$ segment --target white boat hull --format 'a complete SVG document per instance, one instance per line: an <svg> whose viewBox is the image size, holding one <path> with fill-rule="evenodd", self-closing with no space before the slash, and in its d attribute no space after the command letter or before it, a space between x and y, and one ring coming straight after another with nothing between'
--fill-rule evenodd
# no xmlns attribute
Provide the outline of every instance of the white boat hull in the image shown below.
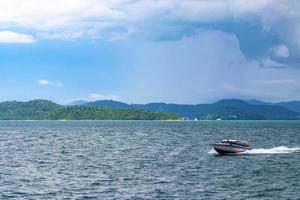
<svg viewBox="0 0 300 200"><path fill-rule="evenodd" d="M238 154L250 149L250 148L243 147L234 145L226 144L214 144L213 146L216 151L221 154Z"/></svg>

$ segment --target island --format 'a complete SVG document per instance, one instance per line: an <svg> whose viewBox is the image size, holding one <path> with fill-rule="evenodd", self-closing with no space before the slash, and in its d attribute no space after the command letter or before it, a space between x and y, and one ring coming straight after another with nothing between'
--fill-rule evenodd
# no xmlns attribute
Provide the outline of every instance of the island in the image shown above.
<svg viewBox="0 0 300 200"><path fill-rule="evenodd" d="M34 100L26 102L12 101L8 101L0 103L0 120L178 120L182 117L174 113L160 112L154 112L142 110L128 109L101 108L90 106L63 106L47 100Z"/></svg>

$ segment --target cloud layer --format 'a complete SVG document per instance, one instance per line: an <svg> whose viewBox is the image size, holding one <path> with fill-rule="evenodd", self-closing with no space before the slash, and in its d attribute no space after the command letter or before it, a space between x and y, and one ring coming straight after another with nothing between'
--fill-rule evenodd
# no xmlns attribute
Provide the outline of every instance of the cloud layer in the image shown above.
<svg viewBox="0 0 300 200"><path fill-rule="evenodd" d="M19 28L34 31L36 36L47 38L57 38L66 39L87 37L90 38L116 38L143 33L147 35L155 34L155 32L166 32L179 31L186 34L195 28L195 23L200 23L223 22L229 20L241 21L261 24L264 30L279 29L278 25L282 25L282 20L288 20L290 25L294 29L299 31L298 18L299 20L299 2L295 0L284 1L276 0L255 0L251 1L243 0L233 0L229 1L225 0L184 0L154 0L142 1L120 0L108 0L104 1L94 0L62 0L53 2L52 0L28 0L24 1L10 0L1 0L0 15L0 22L2 27L11 28ZM276 30L280 32L284 34L284 30Z"/></svg>
<svg viewBox="0 0 300 200"><path fill-rule="evenodd" d="M53 2L52 0L28 0L24 1L10 0L0 0L0 29L4 30L0 36L0 42L32 42L36 40L74 40L78 39L101 40L122 40L132 38L140 38L154 40L177 40L192 35L199 35L200 30L218 30L235 33L240 41L243 53L248 53L247 49L257 42L257 48L252 48L250 54L255 54L255 51L259 52L259 57L269 63L283 62L289 65L293 65L300 60L300 23L300 2L296 0L288 0L284 1L278 0L213 0L151 0L143 1L121 0L62 0ZM245 26L249 28L257 27L256 34L247 34ZM241 30L246 33L240 35ZM272 51L267 50L273 47Z"/></svg>
<svg viewBox="0 0 300 200"><path fill-rule="evenodd" d="M0 43L31 43L35 41L31 35L22 34L9 31L0 31Z"/></svg>

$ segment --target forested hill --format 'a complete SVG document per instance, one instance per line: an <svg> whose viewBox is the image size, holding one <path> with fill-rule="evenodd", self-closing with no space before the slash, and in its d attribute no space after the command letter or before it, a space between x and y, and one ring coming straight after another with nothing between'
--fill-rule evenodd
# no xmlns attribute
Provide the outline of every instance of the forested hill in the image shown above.
<svg viewBox="0 0 300 200"><path fill-rule="evenodd" d="M120 102L112 101L80 102L80 105L65 106L57 104L47 100L34 100L26 102L9 101L0 103L0 120L85 120L177 120L183 117L191 119L197 118L198 119L213 120L217 119L230 120L296 120L300 119L300 113L292 110L280 104L271 104L254 102L253 104L242 100L234 99L230 99L228 100L223 100L210 104L186 105L161 103L139 104L128 104ZM295 103L293 103L293 107L289 105L290 107L295 108Z"/></svg>
<svg viewBox="0 0 300 200"><path fill-rule="evenodd" d="M59 105L50 101L44 100L31 100L33 101L24 102L12 101L8 101L0 103L0 119L3 120L19 120L25 119L32 120L45 119L48 114L53 111L62 107L62 106Z"/></svg>
<svg viewBox="0 0 300 200"><path fill-rule="evenodd" d="M177 120L181 118L179 115L171 113L154 112L129 109L125 110L109 108L100 108L84 106L85 107L77 106L63 106L52 102L47 100L34 100L26 102L8 101L0 103L0 120L66 120Z"/></svg>
<svg viewBox="0 0 300 200"><path fill-rule="evenodd" d="M291 110L296 107L294 102L293 107L287 102L284 104L276 104L268 103L262 104L247 102L242 100L236 99L225 99L215 103L207 104L188 105L176 104L157 103L141 104L128 104L121 102L104 100L102 101L88 102L82 105L106 108L127 109L132 109L145 110L155 112L168 112L175 113L183 117L194 119L194 118L201 119L213 120L217 119L238 120L299 120L300 113L295 110Z"/></svg>

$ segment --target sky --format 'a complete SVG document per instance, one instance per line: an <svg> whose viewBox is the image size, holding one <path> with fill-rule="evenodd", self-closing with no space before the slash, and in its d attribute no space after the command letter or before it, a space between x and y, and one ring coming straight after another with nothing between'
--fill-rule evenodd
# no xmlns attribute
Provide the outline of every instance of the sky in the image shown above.
<svg viewBox="0 0 300 200"><path fill-rule="evenodd" d="M170 103L192 104L212 102L225 98L254 99L274 102L300 100L300 1L296 0L130 0L0 0L0 101L14 100L23 101L35 99L47 99L64 104L80 99L90 101L109 99L133 103L165 102Z"/></svg>

